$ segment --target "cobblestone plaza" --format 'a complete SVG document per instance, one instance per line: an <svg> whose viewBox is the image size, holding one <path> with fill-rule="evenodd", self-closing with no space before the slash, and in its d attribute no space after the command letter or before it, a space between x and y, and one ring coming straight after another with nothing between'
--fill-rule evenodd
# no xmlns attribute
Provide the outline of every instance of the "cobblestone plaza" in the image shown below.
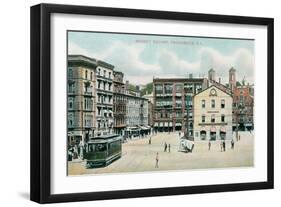
<svg viewBox="0 0 281 207"><path fill-rule="evenodd" d="M151 138L151 144L149 144L149 137L131 140L126 143L122 144L122 157L109 165L105 167L87 169L85 161L76 160L68 162L68 171L69 175L84 175L89 174L112 173L137 172L154 171L164 171L175 170L196 169L220 168L239 167L252 167L254 164L254 132L239 132L241 139L235 142L234 149L231 149L231 145L230 141L226 141L226 151L221 153L220 142L218 141L213 141L210 150L208 150L208 142L204 141L199 141L195 142L195 146L192 153L187 153L179 152L179 133L159 133ZM157 151L159 154L159 168L155 168L155 160ZM170 151L164 152L164 143L171 144ZM235 139L235 133L233 135Z"/></svg>

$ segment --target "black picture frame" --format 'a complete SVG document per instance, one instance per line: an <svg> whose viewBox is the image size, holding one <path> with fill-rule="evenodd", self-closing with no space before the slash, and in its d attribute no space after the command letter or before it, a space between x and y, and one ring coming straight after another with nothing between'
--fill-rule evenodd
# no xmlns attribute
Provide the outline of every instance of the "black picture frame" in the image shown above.
<svg viewBox="0 0 281 207"><path fill-rule="evenodd" d="M31 163L30 186L30 200L40 203L83 201L110 199L131 198L153 196L161 196L185 194L220 192L265 189L272 189L274 186L274 124L274 57L274 20L270 18L220 15L163 11L143 10L112 8L48 4L40 4L31 7L31 34L30 38L31 46L31 55L30 59L31 65L31 133L31 145L30 158ZM51 25L50 18L52 13L59 13L121 17L146 18L152 19L175 20L214 23L224 23L254 25L262 25L267 27L267 41L268 45L267 50L267 105L267 129L267 181L263 182L255 182L231 184L205 185L197 186L175 187L144 189L113 191L76 193L72 194L51 194L51 172L50 149L51 145L50 141L51 119L51 81L50 59L51 61L50 39Z"/></svg>

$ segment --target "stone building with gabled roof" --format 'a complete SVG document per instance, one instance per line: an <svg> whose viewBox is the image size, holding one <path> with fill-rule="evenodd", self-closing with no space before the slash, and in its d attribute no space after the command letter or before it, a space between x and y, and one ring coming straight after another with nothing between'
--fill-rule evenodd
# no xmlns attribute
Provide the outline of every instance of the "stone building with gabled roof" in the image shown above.
<svg viewBox="0 0 281 207"><path fill-rule="evenodd" d="M209 86L209 87L194 95L193 99L194 129L194 140L209 140L213 141L218 140L232 140L232 102L233 102L231 93L226 93L228 92L222 90L218 87L214 85Z"/></svg>

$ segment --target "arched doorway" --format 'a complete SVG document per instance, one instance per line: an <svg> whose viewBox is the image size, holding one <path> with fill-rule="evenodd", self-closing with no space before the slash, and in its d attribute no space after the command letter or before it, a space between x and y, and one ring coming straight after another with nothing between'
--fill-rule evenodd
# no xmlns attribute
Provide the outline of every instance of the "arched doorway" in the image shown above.
<svg viewBox="0 0 281 207"><path fill-rule="evenodd" d="M225 140L226 136L226 130L224 126L223 125L220 129L220 138L221 140Z"/></svg>
<svg viewBox="0 0 281 207"><path fill-rule="evenodd" d="M200 130L200 139L202 140L206 140L206 137L207 133L205 127L202 127Z"/></svg>
<svg viewBox="0 0 281 207"><path fill-rule="evenodd" d="M212 141L216 140L216 127L212 126L210 130L210 140Z"/></svg>

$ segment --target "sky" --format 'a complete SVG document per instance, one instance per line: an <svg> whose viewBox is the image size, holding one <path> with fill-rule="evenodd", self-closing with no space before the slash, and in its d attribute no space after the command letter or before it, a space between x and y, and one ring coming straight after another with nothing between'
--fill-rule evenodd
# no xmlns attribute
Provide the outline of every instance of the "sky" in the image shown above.
<svg viewBox="0 0 281 207"><path fill-rule="evenodd" d="M216 80L220 77L223 83L228 83L228 72L231 67L235 68L237 72L236 78L240 82L244 77L247 82L254 83L254 40L216 38L178 36L128 34L116 33L90 32L68 31L68 54L79 54L104 61L115 66L114 70L121 71L124 73L124 79L129 81L134 84L141 85L152 82L153 77L158 78L164 78L187 77L191 74L195 77L207 77L208 70L212 68L216 71Z"/></svg>

